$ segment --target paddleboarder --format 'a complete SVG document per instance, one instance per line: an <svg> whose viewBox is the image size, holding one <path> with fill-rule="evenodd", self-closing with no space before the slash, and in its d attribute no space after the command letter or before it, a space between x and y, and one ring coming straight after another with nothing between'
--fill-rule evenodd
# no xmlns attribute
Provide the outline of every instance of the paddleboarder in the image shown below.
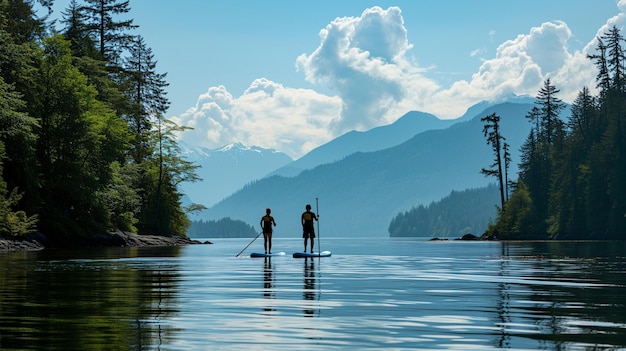
<svg viewBox="0 0 626 351"><path fill-rule="evenodd" d="M261 218L260 225L261 225L264 238L264 244L265 254L271 254L272 244L272 235L273 231L272 226L276 226L276 223L274 219L271 215L271 209L266 207L266 215Z"/></svg>
<svg viewBox="0 0 626 351"><path fill-rule="evenodd" d="M303 228L304 248L304 252L308 251L307 250L307 238L310 242L311 253L313 253L314 247L314 240L315 236L314 225L314 220L317 221L318 219L317 215L311 211L311 205L307 203L306 207L306 211L302 214L301 219Z"/></svg>

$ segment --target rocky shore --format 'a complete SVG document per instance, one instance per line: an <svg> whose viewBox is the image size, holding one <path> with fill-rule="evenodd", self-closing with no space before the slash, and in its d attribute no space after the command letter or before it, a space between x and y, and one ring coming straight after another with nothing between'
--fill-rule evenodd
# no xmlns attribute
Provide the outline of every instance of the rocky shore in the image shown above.
<svg viewBox="0 0 626 351"><path fill-rule="evenodd" d="M142 235L126 232L117 231L112 233L101 234L88 238L75 238L61 242L49 240L46 236L38 233L29 235L23 238L15 239L8 239L0 238L0 252L15 251L36 251L48 248L85 247L116 247L179 246L195 244L212 244L208 241L202 242L184 237L175 236Z"/></svg>

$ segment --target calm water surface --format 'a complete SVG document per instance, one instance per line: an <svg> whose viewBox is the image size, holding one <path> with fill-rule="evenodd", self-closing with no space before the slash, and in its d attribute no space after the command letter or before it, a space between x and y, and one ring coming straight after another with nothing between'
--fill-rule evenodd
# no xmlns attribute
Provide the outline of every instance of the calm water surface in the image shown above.
<svg viewBox="0 0 626 351"><path fill-rule="evenodd" d="M422 240L324 239L322 249L333 251L332 258L294 259L290 253L301 250L301 240L274 239L274 252L284 251L286 255L269 259L248 257L251 252L261 250L263 242L257 241L239 257L234 257L251 239L215 239L214 244L172 248L95 249L76 252L48 251L33 253L0 253L0 350L7 350L290 350L361 350L365 349L428 350L614 350L626 348L626 244L621 242L508 243L488 242L429 242Z"/></svg>

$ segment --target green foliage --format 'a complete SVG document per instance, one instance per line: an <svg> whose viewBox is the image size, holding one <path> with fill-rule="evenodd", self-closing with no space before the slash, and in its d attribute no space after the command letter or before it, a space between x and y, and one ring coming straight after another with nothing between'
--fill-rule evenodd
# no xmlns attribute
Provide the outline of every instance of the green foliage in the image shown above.
<svg viewBox="0 0 626 351"><path fill-rule="evenodd" d="M141 188L149 195L144 198L144 209L141 216L144 231L167 235L177 235L184 236L188 226L189 222L183 210L181 202L182 195L178 190L179 184L184 181L194 181L198 179L195 172L196 166L180 157L180 148L176 142L175 134L188 128L178 126L173 122L158 117L149 141L152 149L156 151L151 158L143 162L142 166L144 171Z"/></svg>
<svg viewBox="0 0 626 351"><path fill-rule="evenodd" d="M599 92L598 97L591 96L588 88L583 88L574 102L568 119L564 123L558 116L564 104L556 97L557 89L547 80L537 96L536 107L528 116L534 126L523 148L520 168L520 185L499 215L497 223L490 228L491 232L506 238L523 239L557 238L562 239L626 239L626 181L626 142L624 135L626 128L626 84L624 64L626 55L622 47L624 40L618 28L614 27L598 39L597 54L588 56L598 67L597 85Z"/></svg>
<svg viewBox="0 0 626 351"><path fill-rule="evenodd" d="M138 231L137 227L138 221L137 217L141 211L141 198L134 186L137 182L138 174L138 166L131 164L122 165L118 162L114 161L110 165L112 177L110 184L104 189L97 193L97 196L107 209L110 223L110 229L117 229L137 233Z"/></svg>
<svg viewBox="0 0 626 351"><path fill-rule="evenodd" d="M258 234L253 226L251 226L240 220L234 220L228 217L215 221L207 221L203 220L197 221L191 221L188 231L188 236L198 238L224 238L253 237Z"/></svg>
<svg viewBox="0 0 626 351"><path fill-rule="evenodd" d="M15 237L24 235L36 231L37 215L29 216L25 212L20 210L16 211L11 210L20 202L21 196L15 187L8 195L7 192L7 184L0 176L0 237ZM0 141L0 175L3 169L2 162L4 158L4 145L2 141Z"/></svg>
<svg viewBox="0 0 626 351"><path fill-rule="evenodd" d="M173 133L185 129L169 123L162 117L168 109L165 74L156 73L156 61L143 39L128 33L137 28L130 20L119 20L118 16L130 12L129 1L107 0L84 0L82 4L73 0L63 14L65 27L63 33L45 37L44 33L49 32L45 18L36 18L32 9L33 1L0 1L0 145L7 146L0 159L5 165L0 176L0 235L24 234L37 229L52 237L67 238L118 229L135 232L146 231L162 234L184 235L189 222L180 202L181 195L178 189L180 182L198 180L194 165L181 158ZM50 0L38 0L40 6L49 7Z"/></svg>
<svg viewBox="0 0 626 351"><path fill-rule="evenodd" d="M496 223L490 225L486 233L499 239L537 239L537 231L534 227L541 221L536 216L536 211L534 210L531 196L523 182L518 182L516 190L512 194L509 200L506 202L504 210L499 209Z"/></svg>
<svg viewBox="0 0 626 351"><path fill-rule="evenodd" d="M421 205L398 215L390 222L389 231L391 237L439 237L444 238L461 236L468 233L480 235L485 231L489 222L495 218L497 205L499 201L499 189L494 183L484 188L459 191L454 191L449 195L441 200L426 206Z"/></svg>

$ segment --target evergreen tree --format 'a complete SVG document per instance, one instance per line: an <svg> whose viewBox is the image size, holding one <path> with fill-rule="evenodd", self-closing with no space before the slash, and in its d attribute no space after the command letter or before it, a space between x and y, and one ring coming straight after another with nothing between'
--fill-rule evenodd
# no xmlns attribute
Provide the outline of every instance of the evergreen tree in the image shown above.
<svg viewBox="0 0 626 351"><path fill-rule="evenodd" d="M481 122L485 123L483 129L483 133L487 140L487 144L491 145L494 155L494 162L488 169L482 168L481 173L487 176L493 176L498 180L501 202L501 208L504 208L505 200L505 187L506 181L505 176L503 154L503 148L506 143L504 142L505 138L500 134L500 117L494 113L485 117L481 118Z"/></svg>
<svg viewBox="0 0 626 351"><path fill-rule="evenodd" d="M539 91L535 103L539 110L540 126L539 132L540 142L545 142L548 146L552 146L557 141L555 140L562 129L562 122L560 119L560 113L566 105L556 96L560 92L551 82L548 78L544 83L543 87Z"/></svg>
<svg viewBox="0 0 626 351"><path fill-rule="evenodd" d="M33 0L0 0L0 13L2 13L3 20L6 21L5 28L12 36L16 44L21 44L30 43L44 36L46 29L45 22L47 17L38 18L33 10L32 4ZM48 9L50 14L53 0L39 0L40 5Z"/></svg>
<svg viewBox="0 0 626 351"><path fill-rule="evenodd" d="M606 48L608 51L606 55L607 60L605 64L608 71L612 73L611 86L610 87L623 94L626 80L624 78L626 71L624 67L626 56L622 47L624 40L619 29L614 25L602 37L606 43Z"/></svg>
<svg viewBox="0 0 626 351"><path fill-rule="evenodd" d="M589 192L588 187L589 175L587 161L593 137L592 127L597 115L597 111L593 97L589 96L589 92L586 88L581 91L571 107L571 113L566 125L569 132L565 142L565 147L555 150L554 165L554 171L552 175L552 186L550 198L550 214L548 231L553 237L570 238L588 238L589 234L587 223L587 213Z"/></svg>
<svg viewBox="0 0 626 351"><path fill-rule="evenodd" d="M588 54L587 57L593 61L596 65L598 69L598 73L596 77L597 86L600 92L602 97L610 89L611 85L611 80L609 74L609 69L607 64L606 53L607 48L601 38L597 38L598 43L596 48L599 54L594 55Z"/></svg>
<svg viewBox="0 0 626 351"><path fill-rule="evenodd" d="M152 119L158 115L164 115L168 110L170 103L166 96L166 74L160 74L156 72L156 63L151 49L147 47L142 37L138 36L130 51L130 56L126 61L125 69L127 85L127 95L131 100L131 106L128 118L129 127L134 138L131 156L136 163L141 163L152 153L148 140L152 127Z"/></svg>
<svg viewBox="0 0 626 351"><path fill-rule="evenodd" d="M87 56L96 59L102 59L99 52L95 46L94 35L90 32L85 13L81 9L83 8L78 4L77 0L71 0L71 2L62 14L62 22L65 26L63 31L65 39L69 41L72 52L75 57L82 57Z"/></svg>
<svg viewBox="0 0 626 351"><path fill-rule="evenodd" d="M543 222L533 227L537 232L531 234L536 235L547 232L547 223L542 223L550 217L549 204L551 181L553 169L553 155L555 146L562 147L564 132L563 123L560 119L560 112L565 106L561 100L556 96L559 90L547 79L537 95L534 108L528 117L535 125L523 146L521 152L520 177L526 186L532 200L533 208L537 212L534 216Z"/></svg>
<svg viewBox="0 0 626 351"><path fill-rule="evenodd" d="M510 169L510 165L512 161L508 143L504 142L503 145L504 170L505 198L505 202L509 200L509 189L511 188L512 182L509 178L509 174L508 171Z"/></svg>
<svg viewBox="0 0 626 351"><path fill-rule="evenodd" d="M122 1L118 0L84 0L86 4L80 9L86 20L86 27L95 37L100 56L108 62L113 63L117 63L122 57L121 53L130 46L134 37L127 32L130 30L137 29L137 25L133 25L133 20L117 20L117 16L126 14L130 11L129 0Z"/></svg>
<svg viewBox="0 0 626 351"><path fill-rule="evenodd" d="M600 38L606 43L605 62L601 62L599 58L596 58L596 65L607 68L607 79L610 83L609 89L603 92L600 108L605 118L605 127L600 141L592 147L592 154L590 158L590 194L592 198L590 219L594 222L593 230L604 237L611 238L623 238L626 230L626 219L624 215L626 211L626 185L624 181L626 177L626 158L626 144L624 140L624 130L626 126L626 84L624 64L626 57L623 47L624 39L619 30L614 26Z"/></svg>

